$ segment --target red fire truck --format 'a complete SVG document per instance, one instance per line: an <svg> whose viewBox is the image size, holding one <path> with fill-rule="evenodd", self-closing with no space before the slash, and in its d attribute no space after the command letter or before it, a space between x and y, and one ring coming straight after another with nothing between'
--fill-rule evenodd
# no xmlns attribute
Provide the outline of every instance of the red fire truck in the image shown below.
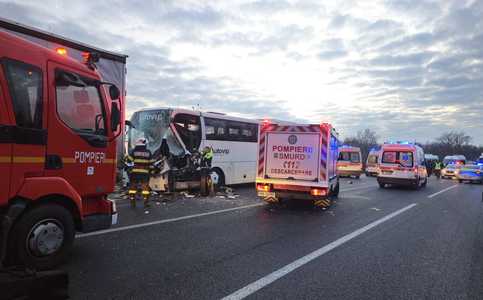
<svg viewBox="0 0 483 300"><path fill-rule="evenodd" d="M39 269L49 269L62 262L68 255L73 243L76 231L88 232L107 228L118 221L115 204L106 197L114 189L116 169L116 142L123 129L125 85L125 64L127 56L115 54L0 18L0 179L1 262L5 265L18 263Z"/></svg>

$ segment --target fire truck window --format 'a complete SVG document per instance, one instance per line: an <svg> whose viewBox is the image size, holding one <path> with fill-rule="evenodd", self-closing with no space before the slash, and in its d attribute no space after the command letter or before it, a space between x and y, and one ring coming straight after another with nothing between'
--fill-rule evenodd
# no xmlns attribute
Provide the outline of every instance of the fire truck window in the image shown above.
<svg viewBox="0 0 483 300"><path fill-rule="evenodd" d="M82 80L87 84L83 87L68 85L59 85L56 87L57 101L57 111L59 116L64 123L75 131L100 135L106 135L104 122L105 124L104 110L98 88L93 85L93 81L87 80Z"/></svg>
<svg viewBox="0 0 483 300"><path fill-rule="evenodd" d="M17 126L31 128L42 128L42 71L36 67L21 62L10 60L4 60L3 64L8 84L10 95L12 99L14 112Z"/></svg>
<svg viewBox="0 0 483 300"><path fill-rule="evenodd" d="M198 116L186 114L177 114L174 118L174 124L177 131L186 147L188 151L193 151L198 150L201 142L201 134L200 117Z"/></svg>

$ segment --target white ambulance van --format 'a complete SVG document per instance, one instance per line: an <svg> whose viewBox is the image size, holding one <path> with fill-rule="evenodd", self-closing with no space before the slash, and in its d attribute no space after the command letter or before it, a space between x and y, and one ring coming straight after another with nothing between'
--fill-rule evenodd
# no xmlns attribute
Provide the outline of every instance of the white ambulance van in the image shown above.
<svg viewBox="0 0 483 300"><path fill-rule="evenodd" d="M341 177L354 177L359 180L361 174L365 171L363 169L361 149L357 147L347 145L343 145L339 148L339 152L337 164L337 174Z"/></svg>
<svg viewBox="0 0 483 300"><path fill-rule="evenodd" d="M373 147L369 152L366 162L365 172L366 176L377 176L379 170L378 166L379 156L380 147Z"/></svg>
<svg viewBox="0 0 483 300"><path fill-rule="evenodd" d="M428 176L423 150L420 146L407 142L398 142L394 143L386 143L382 145L379 155L379 171L377 176L377 180L381 188L383 188L387 185L400 185L411 186L417 189L427 186Z"/></svg>
<svg viewBox="0 0 483 300"><path fill-rule="evenodd" d="M315 206L325 208L330 206L332 202L332 196L337 197L339 190L339 182L336 170L338 151L338 134L330 124L324 123L319 125L309 124L299 125L276 123L263 121L259 129L258 164L256 179L256 187L258 196L268 203L277 203L282 200L295 199L304 199L311 200Z"/></svg>

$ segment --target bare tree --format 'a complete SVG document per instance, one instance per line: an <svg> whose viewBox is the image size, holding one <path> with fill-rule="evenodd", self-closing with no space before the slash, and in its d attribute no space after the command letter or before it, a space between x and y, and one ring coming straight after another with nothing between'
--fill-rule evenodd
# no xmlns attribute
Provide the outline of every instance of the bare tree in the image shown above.
<svg viewBox="0 0 483 300"><path fill-rule="evenodd" d="M471 137L467 135L462 131L451 131L443 133L440 137L439 137L435 140L438 142L444 145L446 145L455 148L461 147L465 145L469 145L472 139Z"/></svg>
<svg viewBox="0 0 483 300"><path fill-rule="evenodd" d="M369 152L371 148L377 145L378 136L377 136L376 132L375 132L368 128L367 128L363 130L359 130L356 135L357 136L351 137L349 137L344 140L344 144L345 144L358 147L361 149L363 162L366 159Z"/></svg>

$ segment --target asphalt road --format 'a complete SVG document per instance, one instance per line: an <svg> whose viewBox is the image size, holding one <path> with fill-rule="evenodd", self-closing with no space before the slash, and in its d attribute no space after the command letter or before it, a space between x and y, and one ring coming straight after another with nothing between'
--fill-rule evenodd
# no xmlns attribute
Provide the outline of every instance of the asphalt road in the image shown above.
<svg viewBox="0 0 483 300"><path fill-rule="evenodd" d="M306 205L292 204L275 208L267 207L256 198L252 185L237 187L234 191L240 196L235 198L181 198L153 205L147 215L142 208L130 209L126 200L119 200L120 223L111 230L77 237L71 261L65 267L70 277L70 294L73 299L220 299L224 297L231 299L358 299L483 299L483 185L462 184L449 180L431 179L427 187L418 191L398 188L380 189L374 179L364 177L359 180L342 180L342 191L338 200L329 210L321 211Z"/></svg>

